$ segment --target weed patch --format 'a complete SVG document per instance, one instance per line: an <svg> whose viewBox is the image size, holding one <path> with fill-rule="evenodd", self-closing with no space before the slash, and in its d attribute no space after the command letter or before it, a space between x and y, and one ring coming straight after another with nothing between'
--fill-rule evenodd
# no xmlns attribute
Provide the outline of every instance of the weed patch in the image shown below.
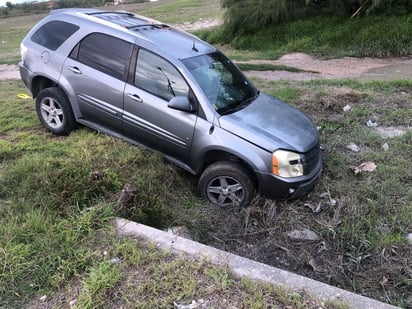
<svg viewBox="0 0 412 309"><path fill-rule="evenodd" d="M321 16L293 21L263 28L250 34L234 35L227 36L229 32L222 29L205 30L197 34L214 44L230 44L234 49L255 51L260 59L275 59L281 55L293 52L302 52L327 57L341 57L345 56L366 57L407 56L411 54L411 38L410 15L399 17L385 17L369 16L357 19L351 19L343 17Z"/></svg>
<svg viewBox="0 0 412 309"><path fill-rule="evenodd" d="M291 202L256 200L254 205L246 209L219 210L211 209L199 221L204 228L198 238L216 247L271 265L276 266L383 301L402 306L408 306L408 293L411 288L408 271L411 260L411 248L406 239L406 235L411 232L412 213L410 192L411 176L409 158L412 154L411 131L406 131L403 135L383 139L374 127L367 127L368 120L373 119L379 126L396 127L409 123L412 98L407 88L412 85L406 81L360 83L353 81L316 81L305 82L286 81L266 83L258 86L273 94L278 94L308 114L320 128L324 162L323 175L314 190L305 198ZM320 238L316 240L292 239L289 235L293 232L307 229L313 232ZM355 175L351 168L364 162L374 162L378 168L373 172L365 172ZM354 152L346 148L351 142L359 146L359 152ZM409 116L404 118L387 116L398 113ZM350 110L343 110L349 104ZM389 148L382 148L385 142Z"/></svg>

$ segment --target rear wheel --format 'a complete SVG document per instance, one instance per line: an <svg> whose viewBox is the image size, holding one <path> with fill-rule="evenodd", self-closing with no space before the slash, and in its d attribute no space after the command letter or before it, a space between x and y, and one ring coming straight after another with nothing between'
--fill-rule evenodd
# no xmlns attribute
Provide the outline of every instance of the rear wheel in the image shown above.
<svg viewBox="0 0 412 309"><path fill-rule="evenodd" d="M249 172L241 165L237 163L226 161L222 162L216 162L207 167L201 176L199 180L198 188L203 198L204 198L213 204L221 207L238 206L242 207L249 205L254 196L256 189Z"/></svg>
<svg viewBox="0 0 412 309"><path fill-rule="evenodd" d="M36 111L39 118L43 125L51 132L57 135L68 135L75 127L75 121L71 106L63 90L57 87L43 89L36 98Z"/></svg>

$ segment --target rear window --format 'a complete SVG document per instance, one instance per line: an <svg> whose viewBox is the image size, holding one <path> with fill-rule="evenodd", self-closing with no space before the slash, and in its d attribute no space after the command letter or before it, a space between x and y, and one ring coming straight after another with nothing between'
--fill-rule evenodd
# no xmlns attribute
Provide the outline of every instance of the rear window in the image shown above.
<svg viewBox="0 0 412 309"><path fill-rule="evenodd" d="M45 47L52 50L55 50L74 33L79 29L79 26L67 22L61 21L50 21L42 26L32 35L31 39L32 41Z"/></svg>

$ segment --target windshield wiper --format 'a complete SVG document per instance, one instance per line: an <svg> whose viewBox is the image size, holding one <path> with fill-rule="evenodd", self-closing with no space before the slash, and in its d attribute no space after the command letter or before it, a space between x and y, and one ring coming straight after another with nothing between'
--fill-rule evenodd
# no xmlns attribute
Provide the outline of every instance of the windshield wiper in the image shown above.
<svg viewBox="0 0 412 309"><path fill-rule="evenodd" d="M174 90L172 86L172 83L168 77L164 72L162 68L158 67L157 68L162 74L166 79L168 84L168 88L167 88L170 93L175 97L176 97L175 91Z"/></svg>

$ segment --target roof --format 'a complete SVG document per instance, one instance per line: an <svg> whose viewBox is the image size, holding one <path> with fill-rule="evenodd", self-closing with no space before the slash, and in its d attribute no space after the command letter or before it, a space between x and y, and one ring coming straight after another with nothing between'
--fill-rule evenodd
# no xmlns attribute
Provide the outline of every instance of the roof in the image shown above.
<svg viewBox="0 0 412 309"><path fill-rule="evenodd" d="M62 9L52 11L51 14L57 14L59 13L71 15L75 15L81 18L98 23L104 26L119 30L119 28L124 32L128 33L136 38L137 44L141 40L149 42L156 47L156 49L180 59L184 59L215 51L215 48L197 37L188 33L156 20L125 11L107 11L91 9Z"/></svg>

